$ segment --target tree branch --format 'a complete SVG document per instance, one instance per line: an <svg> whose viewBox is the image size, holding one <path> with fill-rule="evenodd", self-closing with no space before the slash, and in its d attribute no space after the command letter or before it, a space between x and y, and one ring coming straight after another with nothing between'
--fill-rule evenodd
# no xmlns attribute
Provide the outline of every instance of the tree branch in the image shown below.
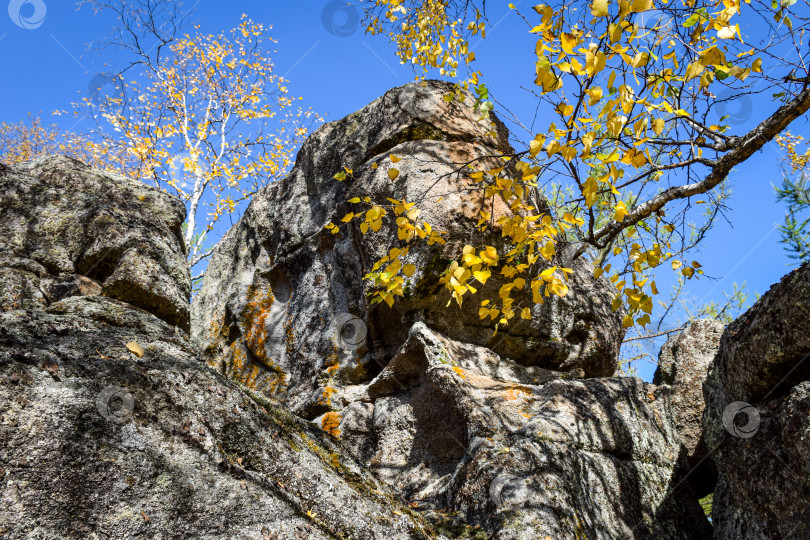
<svg viewBox="0 0 810 540"><path fill-rule="evenodd" d="M711 171L702 181L668 188L659 194L632 209L621 222L612 222L595 231L589 240L595 245L602 248L622 230L631 226L661 209L668 203L677 199L682 199L709 191L722 182L734 167L742 163L781 132L793 121L806 113L810 107L810 88L806 87L789 102L779 107L776 112L745 135L738 139L734 148L717 160Z"/></svg>

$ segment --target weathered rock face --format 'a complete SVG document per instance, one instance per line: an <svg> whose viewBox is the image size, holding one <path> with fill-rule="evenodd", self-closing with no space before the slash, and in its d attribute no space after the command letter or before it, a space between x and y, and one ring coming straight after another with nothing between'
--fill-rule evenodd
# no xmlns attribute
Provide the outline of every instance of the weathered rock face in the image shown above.
<svg viewBox="0 0 810 540"><path fill-rule="evenodd" d="M704 386L706 408L703 421L707 448L715 463L718 477L713 506L716 539L756 538L810 538L810 437L810 362L807 358L810 354L810 265L805 264L785 277L775 285L747 312L727 327Z"/></svg>
<svg viewBox="0 0 810 540"><path fill-rule="evenodd" d="M456 340L487 347L522 366L571 371L587 376L605 376L613 374L623 332L620 317L609 310L613 295L610 283L593 279L588 263L577 261L569 295L534 308L532 321L518 321L496 336L491 322L480 321L475 300L445 308L449 296L438 283L439 274L461 251L475 225L481 201L464 191L472 182L459 173L462 164L509 149L506 129L496 120L494 131L479 123L470 98L463 103L442 99L453 88L445 83L431 82L395 88L357 113L321 127L305 142L290 176L258 193L240 221L226 236L211 259L201 291L193 303L193 333L209 362L225 373L265 393L278 396L304 417L312 418L329 411L338 411L353 400L352 386L367 384L383 369L406 339L416 320ZM412 201L424 199L422 216L437 229L449 232L446 245L412 247L406 262L421 268L409 280L407 297L390 308L382 304L370 308L363 278L375 261L399 245L393 218L386 220L380 233L363 236L353 223L335 236L323 228L356 208L344 201L357 196L385 202L387 197ZM346 322L347 314L353 314L364 335L346 356L333 330ZM392 153L399 157L399 177L394 183L387 176ZM495 297L502 282L494 276L479 293ZM344 167L353 170L351 177L340 183L332 177ZM502 246L500 238L490 239L495 245ZM509 211L496 205L495 213ZM497 161L482 160L493 167Z"/></svg>
<svg viewBox="0 0 810 540"><path fill-rule="evenodd" d="M345 445L408 500L424 509L446 508L461 515L469 526L478 526L495 538L648 538L709 538L711 529L684 477L685 465L667 399L658 397L656 387L631 378L565 379L545 370L520 367L504 361L488 349L451 340L417 322L400 351L366 389L364 396L346 409L339 425L339 434Z"/></svg>
<svg viewBox="0 0 810 540"><path fill-rule="evenodd" d="M446 306L448 299L436 276L467 242L480 202L463 195L468 181L455 173L459 165L508 148L507 133L497 122L494 137L478 121L471 105L442 99L452 87L436 82L394 89L361 111L318 130L305 144L289 177L261 192L213 255L203 286L192 307L192 333L210 363L224 373L264 393L284 399L295 412L318 423L413 505L443 521L443 508L479 534L501 538L576 538L705 538L711 529L688 483L682 481L686 463L667 397L658 397L656 387L631 379L576 379L613 374L623 333L620 317L609 310L614 290L608 282L593 279L588 263L577 261L569 295L534 308L532 321L522 321L497 334L477 316L478 302L467 300L462 309ZM449 233L447 245L412 248L406 262L420 267L409 284L409 294L393 306L369 307L363 277L379 257L398 245L395 227L384 224L380 233L363 236L352 226L335 236L323 228L352 210L346 199L367 196L375 200L420 198L430 186L436 187L422 208L426 221ZM390 153L400 157L398 180L389 180ZM494 276L480 293L495 296L501 284ZM342 183L331 178L344 167L354 172ZM486 242L503 247L497 237Z"/></svg>
<svg viewBox="0 0 810 540"><path fill-rule="evenodd" d="M661 392L667 394L676 429L686 454L690 469L689 479L693 488L700 497L712 492L715 481L711 459L707 459L706 447L702 437L703 430L702 421L705 404L703 396L703 385L710 365L720 345L720 340L724 327L723 323L714 319L700 319L691 323L680 333L671 337L662 347L658 359L658 368L654 374L653 384L658 385Z"/></svg>
<svg viewBox="0 0 810 540"><path fill-rule="evenodd" d="M189 312L190 276L185 260L181 228L186 213L182 202L158 190L127 178L98 171L62 155L36 160L12 167L0 166L0 193L3 203L0 207L0 306L4 310L18 309L39 309L68 296L102 294L148 311L170 324L189 330Z"/></svg>
<svg viewBox="0 0 810 540"><path fill-rule="evenodd" d="M0 538L229 538L240 539L347 538L386 539L435 538L427 526L331 438L274 402L246 390L207 367L192 351L185 334L161 319L181 322L182 309L168 310L187 283L188 271L176 231L183 218L182 205L153 189L131 186L60 157L3 169L0 175L3 197L0 273L4 283L3 311L0 315ZM151 280L162 301L140 301L141 278ZM91 268L90 255L103 253L106 246L115 254L103 271ZM78 222L62 221L61 212L74 212Z"/></svg>

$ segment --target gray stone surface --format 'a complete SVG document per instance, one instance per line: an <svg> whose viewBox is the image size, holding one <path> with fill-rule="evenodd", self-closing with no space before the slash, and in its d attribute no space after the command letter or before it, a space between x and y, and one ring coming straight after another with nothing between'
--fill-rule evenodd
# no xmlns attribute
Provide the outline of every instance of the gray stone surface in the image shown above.
<svg viewBox="0 0 810 540"><path fill-rule="evenodd" d="M507 131L496 118L494 131L478 122L471 96L464 103L444 101L443 97L453 86L434 81L395 88L360 111L318 129L303 145L290 176L258 192L240 222L232 228L213 254L201 290L193 304L193 334L210 364L232 377L290 404L292 409L308 418L340 410L354 399L342 396L354 385L366 384L383 368L405 340L409 329L417 320L459 341L485 346L519 364L595 376L613 375L622 338L621 317L609 309L614 287L605 280L594 280L590 266L580 259L576 264L569 295L534 307L532 321L517 320L494 336L494 322L479 320L477 300L467 300L462 308L445 306L450 297L437 280L451 258L458 257L477 220L477 209L482 201L464 191L472 181L456 172L461 164L509 149ZM405 260L419 268L409 281L407 298L394 304L370 307L364 277L377 259L399 244L394 219L386 219L379 233L362 236L355 223L333 235L323 227L357 208L346 202L349 198L368 196L384 203L388 197L413 201L422 198L430 190L421 215L437 229L449 232L446 246L417 244ZM346 312L357 316L367 329L364 345L345 358L330 331L337 317ZM478 294L496 297L503 278L494 276ZM398 179L392 183L387 174L392 153L401 158ZM340 183L332 177L344 167L353 170L353 176ZM516 301L531 305L530 299L518 295ZM503 247L503 239L491 238L492 244ZM501 202L495 212L509 212ZM493 167L498 161L482 160Z"/></svg>
<svg viewBox="0 0 810 540"><path fill-rule="evenodd" d="M8 167L0 166L0 239L0 307L5 310L23 307L39 309L66 296L99 293L123 301L152 313L171 324L189 331L189 311L190 277L184 254L181 226L185 218L185 210L181 201L160 191L128 178L92 169L65 156L52 156Z"/></svg>
<svg viewBox="0 0 810 540"><path fill-rule="evenodd" d="M810 434L810 360L810 264L804 264L774 285L744 314L726 328L718 351L704 386L706 408L703 420L707 447L716 465L718 477L713 506L715 538L726 540L742 538L795 539L810 537Z"/></svg>
<svg viewBox="0 0 810 540"><path fill-rule="evenodd" d="M703 430L702 421L705 404L703 396L703 386L709 367L717 352L724 327L723 323L714 319L699 319L691 323L681 332L669 338L660 350L657 367L652 383L658 385L661 393L667 393L672 415L691 470L688 478L699 497L712 493L715 481L711 458L707 454L705 444L702 437Z"/></svg>
<svg viewBox="0 0 810 540"><path fill-rule="evenodd" d="M613 375L623 334L620 315L610 311L613 287L606 280L595 280L586 261L576 261L569 295L534 307L532 321L520 321L494 335L492 324L479 320L476 300L446 307L449 297L436 280L447 261L458 256L476 219L476 201L462 196L467 180L453 176L458 164L508 148L507 134L496 118L495 138L479 123L470 103L447 102L441 97L452 88L442 82L396 88L354 115L322 127L306 142L289 177L260 192L214 253L201 290L192 307L192 334L208 362L219 371L263 393L281 398L297 413L338 437L346 448L413 505L456 536L466 534L480 538L707 538L711 529L688 482L682 482L686 461L667 397L659 397L655 386L624 378L592 378ZM446 246L412 248L408 261L419 268L409 285L409 294L392 306L369 307L364 277L376 259L398 245L394 228L385 223L380 233L363 236L353 225L336 237L323 228L353 209L343 202L354 196L415 200L428 186L446 197L422 206L428 222L450 233ZM391 152L399 157L400 177L393 184L386 174ZM480 294L496 295L501 283L494 275ZM345 166L354 176L340 183L331 177Z"/></svg>
<svg viewBox="0 0 810 540"><path fill-rule="evenodd" d="M384 539L436 538L424 520L404 504L333 439L272 400L243 389L199 361L182 330L161 319L177 322L182 309L166 311L179 297L188 274L177 231L183 217L182 205L157 191L127 183L63 158L51 158L0 171L3 196L0 272L3 308L0 318L0 537L5 539L112 538L322 539L343 538ZM154 290L162 302L141 301L141 277L161 286ZM92 253L103 253L106 247L115 253L103 272L92 268ZM109 230L92 225L110 215ZM58 214L71 212L77 223Z"/></svg>
<svg viewBox="0 0 810 540"><path fill-rule="evenodd" d="M709 538L711 529L684 477L685 468L680 440L666 398L658 397L656 387L631 378L569 379L549 371L510 373L508 364L487 348L456 342L416 322L401 350L371 383L360 401L347 408L338 430L345 445L408 500L437 517L439 508L454 512L469 526L478 526L493 538L578 538L601 539L626 538Z"/></svg>

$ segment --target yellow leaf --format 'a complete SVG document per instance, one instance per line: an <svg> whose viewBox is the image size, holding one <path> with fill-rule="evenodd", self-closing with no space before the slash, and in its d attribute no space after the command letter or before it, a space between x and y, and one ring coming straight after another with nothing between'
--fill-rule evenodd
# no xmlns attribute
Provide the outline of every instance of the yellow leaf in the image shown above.
<svg viewBox="0 0 810 540"><path fill-rule="evenodd" d="M630 63L634 68L641 67L647 65L649 58L649 53L645 52L638 52L634 57Z"/></svg>
<svg viewBox="0 0 810 540"><path fill-rule="evenodd" d="M677 270L681 268L683 265L683 263L679 260L673 260L671 264L673 270Z"/></svg>
<svg viewBox="0 0 810 540"><path fill-rule="evenodd" d="M596 179L590 176L586 181L582 191L584 196L585 196L586 206L589 207L593 206L595 204L597 197L597 193L598 187Z"/></svg>
<svg viewBox="0 0 810 540"><path fill-rule="evenodd" d="M623 328L629 328L633 326L634 322L632 316L626 314L623 318L622 324Z"/></svg>
<svg viewBox="0 0 810 540"><path fill-rule="evenodd" d="M484 285L491 275L491 270L481 270L473 272L473 277Z"/></svg>
<svg viewBox="0 0 810 540"><path fill-rule="evenodd" d="M392 168L387 171L389 177L393 182L399 175L399 170L395 168Z"/></svg>
<svg viewBox="0 0 810 540"><path fill-rule="evenodd" d="M624 202L620 201L615 208L614 219L619 222L623 221L628 212L624 203Z"/></svg>
<svg viewBox="0 0 810 540"><path fill-rule="evenodd" d="M685 81L689 82L688 81L694 78L699 76L703 71L706 67L699 61L695 61L697 62L690 63L687 68L685 76Z"/></svg>
<svg viewBox="0 0 810 540"><path fill-rule="evenodd" d="M416 270L416 266L412 264L406 264L402 269L403 274L408 277L412 276Z"/></svg>
<svg viewBox="0 0 810 540"><path fill-rule="evenodd" d="M521 318L526 320L530 320L531 318L531 309L527 307L521 311Z"/></svg>
<svg viewBox="0 0 810 540"><path fill-rule="evenodd" d="M396 163L402 160L398 157L392 154L391 153L390 158L393 163Z"/></svg>
<svg viewBox="0 0 810 540"><path fill-rule="evenodd" d="M594 0L591 6L591 14L595 17L603 17L608 14L609 0Z"/></svg>
<svg viewBox="0 0 810 540"><path fill-rule="evenodd" d="M563 32L560 37L560 43L563 49L567 54L571 55L575 55L573 48L578 45L579 41L579 35L571 33Z"/></svg>
<svg viewBox="0 0 810 540"><path fill-rule="evenodd" d="M488 245L484 250L479 253L479 255L483 262L488 265L492 265L496 264L498 260L498 256L497 252L495 248Z"/></svg>
<svg viewBox="0 0 810 540"><path fill-rule="evenodd" d="M539 153L543 146L543 140L539 140L535 139L530 142L530 153L531 157L534 157Z"/></svg>
<svg viewBox="0 0 810 540"><path fill-rule="evenodd" d="M650 10L654 8L653 0L633 0L631 11L635 13L638 13Z"/></svg>
<svg viewBox="0 0 810 540"><path fill-rule="evenodd" d="M126 348L133 353L139 358L143 357L145 353L144 349L137 343L137 342L134 341L126 343Z"/></svg>
<svg viewBox="0 0 810 540"><path fill-rule="evenodd" d="M563 217L563 220L569 223L580 226L584 224L584 220L583 219L574 217L573 215L566 211Z"/></svg>

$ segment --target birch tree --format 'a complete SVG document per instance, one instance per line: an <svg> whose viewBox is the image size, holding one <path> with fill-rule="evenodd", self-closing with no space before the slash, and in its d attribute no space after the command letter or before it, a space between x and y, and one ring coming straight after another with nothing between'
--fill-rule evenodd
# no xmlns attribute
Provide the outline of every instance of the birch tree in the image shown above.
<svg viewBox="0 0 810 540"><path fill-rule="evenodd" d="M213 243L208 240L209 234L222 219L238 211L260 187L279 178L289 170L297 150L314 123L321 120L316 114L299 106L299 98L290 96L285 79L277 74L270 54L274 41L266 27L243 16L240 25L227 32L216 34L201 34L198 27L187 27L186 15L175 2L144 0L132 2L91 0L90 4L95 8L116 14L120 22L112 37L101 45L125 51L132 60L120 72L129 99L123 104L118 96L100 102L86 99L79 108L86 114L107 123L94 131L98 147L125 149L133 162L133 175L179 196L186 204L188 213L184 237L191 266L195 269L211 252Z"/></svg>

